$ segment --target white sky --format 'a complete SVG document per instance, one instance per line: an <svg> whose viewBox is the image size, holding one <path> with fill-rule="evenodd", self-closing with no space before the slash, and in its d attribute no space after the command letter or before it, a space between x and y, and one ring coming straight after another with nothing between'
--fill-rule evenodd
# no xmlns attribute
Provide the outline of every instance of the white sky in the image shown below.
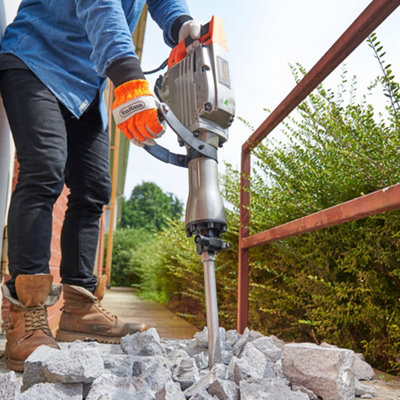
<svg viewBox="0 0 400 400"><path fill-rule="evenodd" d="M274 109L295 85L289 66L298 62L309 71L328 49L370 3L368 0L254 0L246 2L242 0L205 0L199 1L187 0L193 17L206 23L213 15L217 15L223 19L230 52L230 69L236 100L236 115L244 118L257 128L267 117L264 108ZM171 166L154 159L143 150L131 144L125 188L125 197L129 197L134 186L144 181L156 182L164 191L175 193L185 204L187 196L187 169ZM357 75L359 92L364 94L366 86L379 74L379 68L368 45L364 43L345 60L350 75ZM397 79L400 79L400 42L399 38L400 16L399 8L376 30L378 37L387 51L385 58L391 65ZM170 49L163 43L161 31L149 17L145 38L142 64L145 71L157 66L168 56ZM218 151L221 172L224 160L239 168L241 147L251 133L239 120L235 120L231 128L229 141ZM169 129L158 142L163 146L182 152L176 144L176 135ZM326 86L336 89L341 68L339 67L325 82ZM271 134L280 134L278 128ZM149 78L152 87L156 73L154 78Z"/></svg>

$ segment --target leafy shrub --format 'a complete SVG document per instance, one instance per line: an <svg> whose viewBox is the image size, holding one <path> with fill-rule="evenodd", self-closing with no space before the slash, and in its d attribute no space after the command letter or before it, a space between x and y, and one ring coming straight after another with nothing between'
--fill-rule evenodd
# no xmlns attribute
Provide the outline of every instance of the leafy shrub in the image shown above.
<svg viewBox="0 0 400 400"><path fill-rule="evenodd" d="M143 182L142 184L135 186L129 199L124 201L123 206L121 222L114 234L111 284L119 286L132 286L137 287L142 295L149 299L163 302L167 301L163 282L165 276L157 274L160 267L161 257L160 244L157 237L156 232L169 225L172 220L182 218L183 205L175 195L163 192L159 186L151 182Z"/></svg>
<svg viewBox="0 0 400 400"><path fill-rule="evenodd" d="M144 229L131 229L121 228L116 230L115 231L113 237L113 250L112 267L111 284L114 286L132 286L139 284L141 277L141 272L135 264L134 260L136 253L140 252L141 243L149 241L152 237L152 233Z"/></svg>
<svg viewBox="0 0 400 400"><path fill-rule="evenodd" d="M395 211L352 222L339 226L266 245L251 251L250 326L265 333L275 334L287 340L302 340L325 341L364 352L368 360L381 369L399 372L398 352L400 347L400 304L399 300L400 278L400 243L399 239L400 211ZM367 103L367 94L358 105L352 101L345 105L344 96L347 90L351 101L357 93L355 77L348 90L347 71L343 72L341 90L337 95L321 86L298 107L299 117L284 123L285 142L269 138L255 149L251 186L251 232L255 233L399 182L400 175L399 90L393 74L382 59L382 48L373 35L369 40L382 67L383 75L377 78L370 90L374 89L379 83L383 85L383 93L389 100L385 115L375 113L373 106ZM233 183L239 179L239 172L229 169L225 179L227 183L226 198L237 207L237 190ZM306 73L299 65L293 69L297 82Z"/></svg>

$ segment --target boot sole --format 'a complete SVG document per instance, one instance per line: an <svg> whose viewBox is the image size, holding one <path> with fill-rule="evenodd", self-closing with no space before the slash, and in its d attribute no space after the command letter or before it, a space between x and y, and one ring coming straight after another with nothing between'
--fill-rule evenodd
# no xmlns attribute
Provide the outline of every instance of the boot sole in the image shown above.
<svg viewBox="0 0 400 400"><path fill-rule="evenodd" d="M98 335L90 334L79 332L74 332L59 330L56 335L56 340L62 342L72 342L76 340L86 340L84 339L93 340L101 343L112 344L120 344L121 337L110 337Z"/></svg>

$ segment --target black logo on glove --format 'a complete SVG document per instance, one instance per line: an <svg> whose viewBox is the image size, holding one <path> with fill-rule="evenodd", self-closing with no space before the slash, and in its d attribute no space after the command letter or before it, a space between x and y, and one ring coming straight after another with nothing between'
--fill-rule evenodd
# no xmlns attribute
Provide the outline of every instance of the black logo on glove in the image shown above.
<svg viewBox="0 0 400 400"><path fill-rule="evenodd" d="M131 114L135 114L145 108L145 104L143 101L139 101L135 103L134 103L120 109L119 113L122 118L125 118L131 115Z"/></svg>

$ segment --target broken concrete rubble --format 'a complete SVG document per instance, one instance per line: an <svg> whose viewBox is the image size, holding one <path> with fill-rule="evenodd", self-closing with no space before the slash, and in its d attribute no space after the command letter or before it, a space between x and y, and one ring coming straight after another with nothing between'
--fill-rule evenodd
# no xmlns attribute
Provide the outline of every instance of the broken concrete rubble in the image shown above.
<svg viewBox="0 0 400 400"><path fill-rule="evenodd" d="M375 373L373 369L365 360L362 354L357 353L355 358L354 367L354 374L356 379L361 380L369 381L375 378Z"/></svg>
<svg viewBox="0 0 400 400"><path fill-rule="evenodd" d="M147 383L150 389L155 392L159 391L164 385L166 383L170 380L172 375L167 362L163 361L164 362L159 362L151 364L150 367L145 370L139 377L140 378Z"/></svg>
<svg viewBox="0 0 400 400"><path fill-rule="evenodd" d="M14 371L11 371L11 372L0 376L0 399L7 400L14 400L20 392L21 388L21 384L17 379L16 375Z"/></svg>
<svg viewBox="0 0 400 400"><path fill-rule="evenodd" d="M196 361L192 358L187 358L183 359L180 359L178 363L172 367L172 377L174 381L179 383L182 390L184 390L193 385L199 378L199 373L198 369L196 365Z"/></svg>
<svg viewBox="0 0 400 400"><path fill-rule="evenodd" d="M332 347L323 347L308 343L292 343L284 346L282 357L282 366L284 375L293 383L298 385L302 385L311 390L316 394L324 399L335 400L354 400L355 392L355 382L353 369L354 365L354 351Z"/></svg>
<svg viewBox="0 0 400 400"><path fill-rule="evenodd" d="M110 354L108 355L103 355L102 357L104 364L105 372L118 376L123 377L127 377L132 376L133 370L134 356L128 355L121 355L117 354L117 355Z"/></svg>
<svg viewBox="0 0 400 400"><path fill-rule="evenodd" d="M159 361L160 359L164 360L163 356L162 358L151 356L131 356L133 357L132 370L132 376L138 377L139 376L152 364Z"/></svg>
<svg viewBox="0 0 400 400"><path fill-rule="evenodd" d="M255 378L260 379L264 377L275 377L275 374L272 369L272 363L270 363L262 353L249 343L240 358L232 357L231 361L228 367L229 376L238 386L241 381L251 378Z"/></svg>
<svg viewBox="0 0 400 400"><path fill-rule="evenodd" d="M67 399L72 400L81 400L83 391L83 385L81 384L41 383L34 385L16 398L18 400L41 400L46 399L59 400L63 400Z"/></svg>
<svg viewBox="0 0 400 400"><path fill-rule="evenodd" d="M224 400L239 400L239 389L237 385L233 382L228 380L217 379L209 386L207 390L209 394L214 396L219 399Z"/></svg>
<svg viewBox="0 0 400 400"><path fill-rule="evenodd" d="M251 379L247 381L240 382L240 388L241 400L307 400L309 399L308 395L299 391L293 392L285 383L278 379L274 378L264 378L260 380L255 380Z"/></svg>
<svg viewBox="0 0 400 400"><path fill-rule="evenodd" d="M124 352L128 354L143 356L148 356L159 355L164 354L164 350L161 344L160 338L155 328L151 328L143 332L139 332L126 336L121 339L121 347Z"/></svg>
<svg viewBox="0 0 400 400"><path fill-rule="evenodd" d="M179 383L171 381L169 381L165 383L165 384L155 395L155 399L158 400L185 400L185 397L181 390Z"/></svg>
<svg viewBox="0 0 400 400"><path fill-rule="evenodd" d="M126 377L120 377L106 373L103 374L103 375L94 380L89 389L86 395L85 400L97 400L103 397L108 400L121 400L121 395L124 394L122 398L128 398L131 396L136 395L137 391L137 387L131 379Z"/></svg>
<svg viewBox="0 0 400 400"><path fill-rule="evenodd" d="M275 342L273 338L264 336L258 338L251 342L253 346L263 353L270 361L274 363L280 359L282 354L282 348L278 347Z"/></svg>
<svg viewBox="0 0 400 400"><path fill-rule="evenodd" d="M184 391L185 396L190 398L190 397L195 395L195 394L203 389L207 389L213 382L219 378L224 379L228 379L228 371L226 366L222 364L215 364L212 368L207 374L203 376L196 382L194 384Z"/></svg>
<svg viewBox="0 0 400 400"><path fill-rule="evenodd" d="M23 380L25 389L37 383L89 383L104 373L104 362L96 348L80 341L70 345L68 349L62 350L41 346L32 353L25 362Z"/></svg>
<svg viewBox="0 0 400 400"><path fill-rule="evenodd" d="M309 344L285 344L273 336L268 337L247 329L242 336L235 331L220 330L221 344L224 354L223 361L208 369L207 339L208 335L206 328L191 340L160 339L155 329L124 337L120 346L78 341L68 344L61 344L61 350L41 346L26 360L22 392L14 371L0 377L0 399L9 400L64 399L85 400L265 400L353 400L355 395L369 398L373 395L370 386L361 384L354 376L362 380L371 376L368 364L360 358L361 363L356 370L354 352L328 345L320 346Z"/></svg>

